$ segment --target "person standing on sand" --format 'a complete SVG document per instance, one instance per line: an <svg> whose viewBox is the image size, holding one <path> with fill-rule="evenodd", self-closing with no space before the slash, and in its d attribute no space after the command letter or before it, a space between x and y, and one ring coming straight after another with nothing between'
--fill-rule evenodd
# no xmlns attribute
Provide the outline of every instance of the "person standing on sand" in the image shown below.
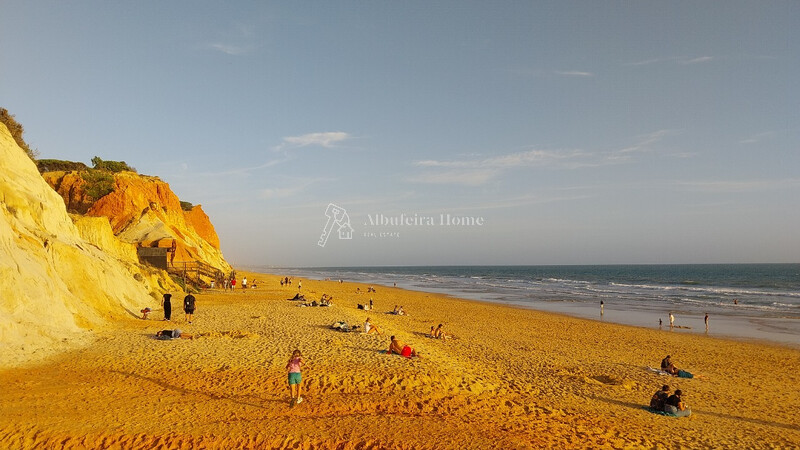
<svg viewBox="0 0 800 450"><path fill-rule="evenodd" d="M291 400L291 404L298 404L302 402L301 391L301 384L302 380L301 371L301 366L305 366L300 350L295 349L285 368L289 371L288 376L288 382L290 390Z"/></svg>
<svg viewBox="0 0 800 450"><path fill-rule="evenodd" d="M706 312L704 319L705 327L706 332L708 332L709 324L709 316Z"/></svg>
<svg viewBox="0 0 800 450"><path fill-rule="evenodd" d="M247 287L247 279L245 276L242 281L242 289L246 289Z"/></svg>
<svg viewBox="0 0 800 450"><path fill-rule="evenodd" d="M171 317L171 294L168 292L163 294L162 303L164 314L164 320L166 321L170 321Z"/></svg>
<svg viewBox="0 0 800 450"><path fill-rule="evenodd" d="M302 282L300 281L298 281L298 291L300 291L302 287Z"/></svg>
<svg viewBox="0 0 800 450"><path fill-rule="evenodd" d="M184 311L186 315L186 319L189 324L193 323L192 322L193 314L195 310L195 298L190 292L184 299Z"/></svg>
<svg viewBox="0 0 800 450"><path fill-rule="evenodd" d="M674 316L672 312L670 312L669 315L669 323L671 330L674 326Z"/></svg>

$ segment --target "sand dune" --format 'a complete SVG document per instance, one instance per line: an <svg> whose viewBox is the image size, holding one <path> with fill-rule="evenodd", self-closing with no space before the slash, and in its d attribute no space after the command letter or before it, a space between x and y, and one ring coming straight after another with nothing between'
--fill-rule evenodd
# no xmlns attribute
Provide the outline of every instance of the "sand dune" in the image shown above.
<svg viewBox="0 0 800 450"><path fill-rule="evenodd" d="M112 330L99 331L94 344L32 366L0 371L0 446L10 448L471 448L697 447L762 448L800 446L800 422L793 407L800 403L800 351L789 348L622 326L378 286L376 294L355 294L357 284L303 280L303 294L317 300L324 293L334 296L334 306L301 308L288 299L297 292L296 284L281 288L275 275L247 274L258 282L258 289L199 294L194 324L183 323L183 312L173 313L174 322L167 326L157 310L148 321L129 319ZM683 390L694 415L679 419L652 414L644 409L654 391L664 383ZM290 407L284 366L294 348L301 349L309 366L303 373L304 403ZM679 367L705 375L705 379L676 379L646 371L668 353ZM340 320L361 325L367 316L385 332L385 336L335 332L329 325ZM418 349L423 358L410 360L384 354L390 333ZM195 335L193 340L158 341L152 337L157 330L176 327ZM424 336L438 322L459 339L440 341ZM367 303L370 297L376 302L374 311L357 310L356 303ZM409 316L385 314L401 303Z"/></svg>

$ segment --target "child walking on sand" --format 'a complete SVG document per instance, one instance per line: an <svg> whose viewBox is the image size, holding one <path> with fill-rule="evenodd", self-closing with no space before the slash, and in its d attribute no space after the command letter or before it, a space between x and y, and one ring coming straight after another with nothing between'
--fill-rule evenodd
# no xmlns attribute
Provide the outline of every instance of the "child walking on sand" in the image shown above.
<svg viewBox="0 0 800 450"><path fill-rule="evenodd" d="M302 402L301 391L301 384L302 380L301 371L301 366L306 364L303 361L300 350L294 350L294 351L286 366L289 372L288 375L288 380L292 404L298 404Z"/></svg>

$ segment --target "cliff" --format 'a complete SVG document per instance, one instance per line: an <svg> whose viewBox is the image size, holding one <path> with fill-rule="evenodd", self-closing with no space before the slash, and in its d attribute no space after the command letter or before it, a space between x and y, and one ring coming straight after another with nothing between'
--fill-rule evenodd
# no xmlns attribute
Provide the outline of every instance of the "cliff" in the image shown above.
<svg viewBox="0 0 800 450"><path fill-rule="evenodd" d="M122 242L115 237L108 220L76 216L75 223L68 213L64 200L44 181L33 162L16 143L5 125L0 124L0 248L0 332L0 365L7 366L31 360L91 338L87 330L109 326L121 318L137 316L140 309L146 306L155 308L164 289L180 290L163 272L139 265L134 244Z"/></svg>
<svg viewBox="0 0 800 450"><path fill-rule="evenodd" d="M179 197L173 193L168 184L155 177L149 177L130 172L113 173L113 186L112 191L95 201L89 193L92 189L92 183L86 181L81 172L45 172L43 177L61 197L69 210L88 216L107 218L113 233L122 241L148 247L170 247L175 241L174 264L190 261L200 261L226 273L232 269L221 254L219 239L213 226L200 205L194 206L188 211L183 211Z"/></svg>

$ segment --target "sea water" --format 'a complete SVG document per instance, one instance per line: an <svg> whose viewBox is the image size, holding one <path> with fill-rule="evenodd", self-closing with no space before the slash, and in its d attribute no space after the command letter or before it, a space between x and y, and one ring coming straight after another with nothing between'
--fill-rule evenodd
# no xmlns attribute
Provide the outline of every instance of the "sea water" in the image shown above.
<svg viewBox="0 0 800 450"><path fill-rule="evenodd" d="M662 327L669 327L668 316L671 311L676 318L676 324L705 333L703 317L709 315L710 330L719 335L768 339L791 344L800 344L800 264L706 264L702 265L603 265L581 266L454 266L295 268L280 269L282 274L306 278L342 280L389 286L442 293L464 298L508 304L639 326L658 326L658 320L662 319ZM600 317L600 301L604 306Z"/></svg>

